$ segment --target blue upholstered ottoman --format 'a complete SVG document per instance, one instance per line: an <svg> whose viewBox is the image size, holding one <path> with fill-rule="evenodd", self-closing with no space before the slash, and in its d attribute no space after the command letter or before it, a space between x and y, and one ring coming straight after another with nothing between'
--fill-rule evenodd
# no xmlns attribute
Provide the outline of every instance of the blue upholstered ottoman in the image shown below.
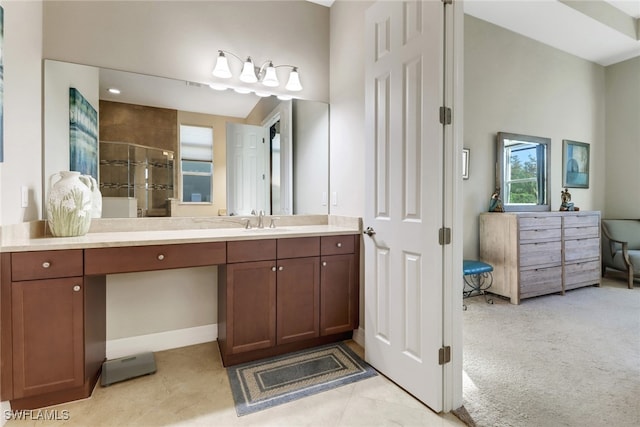
<svg viewBox="0 0 640 427"><path fill-rule="evenodd" d="M479 295L484 295L485 299L487 303L493 304L493 300L487 298L487 295L485 291L491 287L493 279L493 266L484 262L476 260L463 260L463 275L464 281L463 294L463 298ZM467 306L463 304L464 310Z"/></svg>

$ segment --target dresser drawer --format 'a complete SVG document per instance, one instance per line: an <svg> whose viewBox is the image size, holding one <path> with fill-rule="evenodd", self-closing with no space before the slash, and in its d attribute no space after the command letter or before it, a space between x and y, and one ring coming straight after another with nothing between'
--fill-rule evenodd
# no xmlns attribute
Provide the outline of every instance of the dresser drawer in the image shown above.
<svg viewBox="0 0 640 427"><path fill-rule="evenodd" d="M314 237L294 238L288 239L277 239L277 259L309 257L320 256L320 237Z"/></svg>
<svg viewBox="0 0 640 427"><path fill-rule="evenodd" d="M601 275L601 267L599 261L595 260L596 261L591 261L569 264L565 264L564 275L565 289L573 289L581 286L599 284Z"/></svg>
<svg viewBox="0 0 640 427"><path fill-rule="evenodd" d="M569 215L564 217L564 227L600 227L600 216L592 214L586 214L584 215Z"/></svg>
<svg viewBox="0 0 640 427"><path fill-rule="evenodd" d="M521 244L520 247L520 266L525 267L541 265L546 265L550 266L555 265L560 265L562 261L561 243L558 239L558 241Z"/></svg>
<svg viewBox="0 0 640 427"><path fill-rule="evenodd" d="M343 254L354 253L355 249L355 235L344 235L340 236L321 236L321 254L326 255Z"/></svg>
<svg viewBox="0 0 640 427"><path fill-rule="evenodd" d="M558 216L541 216L539 217L523 217L519 218L519 226L521 230L526 229L542 229L557 228L561 228L561 218Z"/></svg>
<svg viewBox="0 0 640 427"><path fill-rule="evenodd" d="M559 267L543 268L520 271L520 298L524 298L562 291L562 267L558 266Z"/></svg>
<svg viewBox="0 0 640 427"><path fill-rule="evenodd" d="M42 251L30 252L19 252L11 254L11 275L12 281L18 281L81 276L83 275L83 250L78 249L76 250Z"/></svg>
<svg viewBox="0 0 640 427"><path fill-rule="evenodd" d="M549 228L547 229L542 228L538 229L520 229L519 236L522 243L531 242L554 241L554 240L561 241L561 228Z"/></svg>
<svg viewBox="0 0 640 427"><path fill-rule="evenodd" d="M227 263L249 262L256 261L261 261L276 260L276 239L265 239L263 240L231 241L227 243Z"/></svg>
<svg viewBox="0 0 640 427"><path fill-rule="evenodd" d="M586 239L565 240L564 245L564 257L565 262L578 261L582 260L597 259L600 257L600 238L588 238Z"/></svg>
<svg viewBox="0 0 640 427"><path fill-rule="evenodd" d="M564 239L595 238L599 237L599 226L586 226L584 227L572 227L566 228L565 226L564 233Z"/></svg>
<svg viewBox="0 0 640 427"><path fill-rule="evenodd" d="M216 242L212 243L202 243L167 245L158 245L131 247L122 247L89 249L85 250L85 274L90 275L145 271L180 268L225 264L226 260L226 250L224 242Z"/></svg>

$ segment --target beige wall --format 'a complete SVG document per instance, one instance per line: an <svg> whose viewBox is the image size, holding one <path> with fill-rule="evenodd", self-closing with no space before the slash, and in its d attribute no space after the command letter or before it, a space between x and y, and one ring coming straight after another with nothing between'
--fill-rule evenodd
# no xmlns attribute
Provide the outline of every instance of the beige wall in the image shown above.
<svg viewBox="0 0 640 427"><path fill-rule="evenodd" d="M606 184L605 205L603 213L603 218L640 218L640 160L640 56L614 65L608 66L605 71L606 79Z"/></svg>
<svg viewBox="0 0 640 427"><path fill-rule="evenodd" d="M490 197L495 187L495 134L501 131L551 138L550 189L551 210L558 210L561 202L560 195L562 188L562 140L567 139L589 143L591 152L590 185L588 189L571 189L572 201L583 210L603 210L605 191L605 71L603 67L560 51L473 17L465 16L464 81L464 147L470 149L470 178L463 183L464 215L464 258L478 258L479 247L478 214L487 210Z"/></svg>
<svg viewBox="0 0 640 427"><path fill-rule="evenodd" d="M364 51L365 47L364 32L364 16L366 9L374 2L370 1L345 1L337 0L331 8L330 57L330 163L330 213L338 215L364 216L364 201L365 183L364 164L365 120ZM335 196L337 203L332 203Z"/></svg>
<svg viewBox="0 0 640 427"><path fill-rule="evenodd" d="M328 67L329 61L329 8L305 1L97 1L71 1L67 2L47 1L44 5L44 57L52 59L129 71L203 83L211 81L218 49L230 51L241 57L251 56L255 62L273 61L275 65L288 64L298 66L303 87L300 98L328 101L329 95ZM279 78L283 81L288 72L286 68L278 68ZM240 62L229 57L230 66L240 68Z"/></svg>
<svg viewBox="0 0 640 427"><path fill-rule="evenodd" d="M3 101L4 115L4 162L0 164L0 224L12 224L39 219L41 214L42 186L42 142L41 105L42 93L41 89L42 67L42 3L37 1L28 2L6 1L1 3L4 10L4 43L2 52L4 69L4 97ZM21 186L27 186L29 193L29 208L21 208Z"/></svg>

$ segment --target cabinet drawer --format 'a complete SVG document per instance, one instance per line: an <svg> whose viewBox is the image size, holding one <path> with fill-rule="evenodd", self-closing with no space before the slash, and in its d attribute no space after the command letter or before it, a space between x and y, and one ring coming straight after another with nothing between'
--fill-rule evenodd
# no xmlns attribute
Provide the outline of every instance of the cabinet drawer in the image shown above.
<svg viewBox="0 0 640 427"><path fill-rule="evenodd" d="M526 229L538 229L561 228L561 217L557 216L541 216L539 217L523 217L519 218L519 226L521 230Z"/></svg>
<svg viewBox="0 0 640 427"><path fill-rule="evenodd" d="M600 262L596 260L594 261L589 261L580 263L566 264L565 266L564 273L565 289L571 289L588 284L596 284L600 283Z"/></svg>
<svg viewBox="0 0 640 427"><path fill-rule="evenodd" d="M545 268L526 270L520 271L520 298L524 298L562 291L562 267L553 267L549 268Z"/></svg>
<svg viewBox="0 0 640 427"><path fill-rule="evenodd" d="M279 239L277 241L277 258L280 259L291 258L312 257L320 255L320 237L305 237L303 238Z"/></svg>
<svg viewBox="0 0 640 427"><path fill-rule="evenodd" d="M564 239L594 238L599 237L599 226L586 226L584 227L570 227L564 229Z"/></svg>
<svg viewBox="0 0 640 427"><path fill-rule="evenodd" d="M276 260L276 239L265 239L263 240L233 241L227 242L227 263L249 262L253 261Z"/></svg>
<svg viewBox="0 0 640 427"><path fill-rule="evenodd" d="M354 253L355 247L355 235L345 235L341 236L321 236L321 254L324 255L343 254Z"/></svg>
<svg viewBox="0 0 640 427"><path fill-rule="evenodd" d="M225 242L215 242L213 243L203 243L168 245L158 245L131 247L122 247L90 249L85 250L85 274L89 275L145 271L202 266L224 264L226 260Z"/></svg>
<svg viewBox="0 0 640 427"><path fill-rule="evenodd" d="M545 229L539 228L541 229L520 229L519 236L521 242L549 241L557 240L561 240L561 228L551 228Z"/></svg>
<svg viewBox="0 0 640 427"><path fill-rule="evenodd" d="M590 215L586 215L564 216L564 227L599 227L600 223L600 219L599 215L588 214Z"/></svg>
<svg viewBox="0 0 640 427"><path fill-rule="evenodd" d="M585 260L599 258L600 254L600 239L596 238L588 238L586 239L566 240L564 244L565 246L564 254L565 262Z"/></svg>
<svg viewBox="0 0 640 427"><path fill-rule="evenodd" d="M11 276L13 281L35 280L40 279L79 276L83 276L83 252L80 248L76 250L43 251L11 253Z"/></svg>
<svg viewBox="0 0 640 427"><path fill-rule="evenodd" d="M562 260L561 243L560 241L553 241L551 242L545 242L522 244L520 246L520 266L524 267L540 265L560 265Z"/></svg>

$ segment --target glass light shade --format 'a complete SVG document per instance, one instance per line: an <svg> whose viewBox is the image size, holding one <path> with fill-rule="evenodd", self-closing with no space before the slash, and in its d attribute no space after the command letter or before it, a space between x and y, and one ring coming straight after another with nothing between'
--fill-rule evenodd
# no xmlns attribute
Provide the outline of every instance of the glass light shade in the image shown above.
<svg viewBox="0 0 640 427"><path fill-rule="evenodd" d="M229 68L228 61L226 57L222 51L220 51L217 60L215 67L212 73L215 77L224 78L231 78L232 76L231 72Z"/></svg>
<svg viewBox="0 0 640 427"><path fill-rule="evenodd" d="M293 99L294 98L290 95L280 94L282 95L277 95L277 97L279 100L286 101Z"/></svg>
<svg viewBox="0 0 640 427"><path fill-rule="evenodd" d="M239 79L244 82L249 83L253 83L257 82L257 78L255 72L255 68L253 62L249 56L244 63L242 71Z"/></svg>
<svg viewBox="0 0 640 427"><path fill-rule="evenodd" d="M223 91L229 88L228 87L228 86L218 83L213 83L209 84L209 86L211 89L219 91Z"/></svg>
<svg viewBox="0 0 640 427"><path fill-rule="evenodd" d="M259 91L256 91L255 94L260 97L267 97L271 96L271 93Z"/></svg>
<svg viewBox="0 0 640 427"><path fill-rule="evenodd" d="M270 87L275 87L279 86L279 82L277 77L275 68L272 63L269 63L268 67L266 69L264 78L262 81L263 85Z"/></svg>
<svg viewBox="0 0 640 427"><path fill-rule="evenodd" d="M302 89L301 82L300 84L299 74L296 67L294 67L291 72L287 83L285 87L287 90L292 91L301 91Z"/></svg>
<svg viewBox="0 0 640 427"><path fill-rule="evenodd" d="M248 94L252 92L251 90L246 88L241 87L237 87L232 89L239 94Z"/></svg>

